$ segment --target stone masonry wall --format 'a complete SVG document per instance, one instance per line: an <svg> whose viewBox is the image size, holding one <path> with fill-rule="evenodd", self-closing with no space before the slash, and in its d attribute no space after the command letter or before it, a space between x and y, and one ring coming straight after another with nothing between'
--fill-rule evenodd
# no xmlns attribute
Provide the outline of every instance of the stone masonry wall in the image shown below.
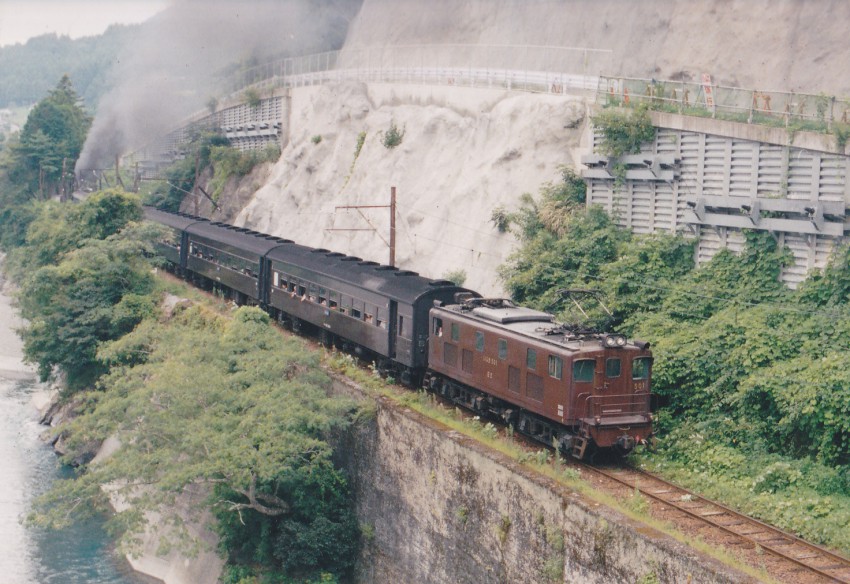
<svg viewBox="0 0 850 584"><path fill-rule="evenodd" d="M661 583L696 583L745 582L749 579L707 558L657 531L592 502L549 479L527 469L515 461L406 408L380 398L374 420L361 425L347 442L347 465L351 473L360 522L373 530L365 539L358 582L459 584L576 582L589 583L635 582L654 574ZM338 390L349 394L358 390L338 381Z"/></svg>

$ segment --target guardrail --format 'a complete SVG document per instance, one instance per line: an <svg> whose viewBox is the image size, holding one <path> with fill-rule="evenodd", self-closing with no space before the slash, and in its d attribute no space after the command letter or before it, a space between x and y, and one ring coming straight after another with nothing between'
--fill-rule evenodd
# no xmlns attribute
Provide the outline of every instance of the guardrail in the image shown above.
<svg viewBox="0 0 850 584"><path fill-rule="evenodd" d="M832 132L834 124L850 124L850 100L822 94L810 94L791 92L769 91L712 85L710 81L703 83L635 78L600 76L595 101L602 106L634 106L638 104L648 104L651 109L677 113L800 130L808 130L820 132Z"/></svg>

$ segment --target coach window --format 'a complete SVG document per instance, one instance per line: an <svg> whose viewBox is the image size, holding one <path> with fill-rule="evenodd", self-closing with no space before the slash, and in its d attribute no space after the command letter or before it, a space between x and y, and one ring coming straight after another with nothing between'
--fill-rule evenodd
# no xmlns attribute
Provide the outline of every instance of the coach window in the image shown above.
<svg viewBox="0 0 850 584"><path fill-rule="evenodd" d="M364 319L366 323L371 324L375 323L374 322L374 315L367 313L365 313Z"/></svg>
<svg viewBox="0 0 850 584"><path fill-rule="evenodd" d="M275 287L279 287L280 283L279 277L279 273L277 272L273 272L273 284Z"/></svg>
<svg viewBox="0 0 850 584"><path fill-rule="evenodd" d="M326 289L320 287L318 290L318 303L322 305L327 305L327 293Z"/></svg>
<svg viewBox="0 0 850 584"><path fill-rule="evenodd" d="M532 349L527 349L527 368L532 370L536 370L536 362L537 358L536 354L536 350Z"/></svg>
<svg viewBox="0 0 850 584"><path fill-rule="evenodd" d="M650 358L646 357L641 357L634 360L632 364L632 378L635 380L647 379L649 377L650 363Z"/></svg>
<svg viewBox="0 0 850 584"><path fill-rule="evenodd" d="M443 331L443 323L441 318L436 318L436 316L433 320L433 334L437 337L442 337Z"/></svg>
<svg viewBox="0 0 850 584"><path fill-rule="evenodd" d="M606 360L606 377L611 378L615 378L620 376L621 372L621 358L610 358Z"/></svg>
<svg viewBox="0 0 850 584"><path fill-rule="evenodd" d="M498 344L498 357L501 361L507 359L507 354L508 350L507 341L504 339L498 339L497 346Z"/></svg>
<svg viewBox="0 0 850 584"><path fill-rule="evenodd" d="M562 371L563 365L561 357L550 355L548 359L548 370L549 376L559 380L562 379Z"/></svg>
<svg viewBox="0 0 850 584"><path fill-rule="evenodd" d="M573 362L573 378L574 382L592 382L594 379L596 361L591 359L585 359L583 360L578 360Z"/></svg>
<svg viewBox="0 0 850 584"><path fill-rule="evenodd" d="M350 314L353 318L360 319L362 318L362 314L360 310L352 307L351 309L351 313Z"/></svg>
<svg viewBox="0 0 850 584"><path fill-rule="evenodd" d="M398 335L400 336L404 336L405 331L404 330L404 317L403 315L399 315L398 320Z"/></svg>
<svg viewBox="0 0 850 584"><path fill-rule="evenodd" d="M338 306L338 293L335 291L330 291L328 296L329 300L329 308L336 310Z"/></svg>
<svg viewBox="0 0 850 584"><path fill-rule="evenodd" d="M475 331L475 347L478 352L483 352L485 348L485 340L484 333L479 331Z"/></svg>
<svg viewBox="0 0 850 584"><path fill-rule="evenodd" d="M459 324L457 323L451 323L451 340L457 342L459 341Z"/></svg>

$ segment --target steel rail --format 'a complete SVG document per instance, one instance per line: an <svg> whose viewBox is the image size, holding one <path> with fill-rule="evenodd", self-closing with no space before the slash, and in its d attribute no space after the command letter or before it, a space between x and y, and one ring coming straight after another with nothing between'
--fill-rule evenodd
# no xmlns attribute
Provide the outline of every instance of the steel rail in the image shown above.
<svg viewBox="0 0 850 584"><path fill-rule="evenodd" d="M641 487L638 480L629 480L608 469L579 462L574 462L584 469L600 474L623 485L637 490L647 496L727 533L756 545L778 557L835 582L850 584L850 576L839 576L832 573L842 569L850 572L850 560L825 548L807 541L795 535L736 511L726 506L708 499L648 472L627 466L624 472L633 474L677 491L678 497L687 495L688 499L679 501L668 499L660 496L671 492L656 493ZM779 549L778 545L794 545L812 554L795 557ZM724 516L740 521L731 525L724 525L714 519ZM741 533L746 525L759 527L762 531ZM703 506L699 511L686 507L680 503L696 503ZM818 560L828 560L836 563L827 566L813 565ZM761 540L752 536L766 534L772 536ZM783 543L769 543L778 540ZM743 527L736 531L733 527ZM715 512L706 508L713 507Z"/></svg>

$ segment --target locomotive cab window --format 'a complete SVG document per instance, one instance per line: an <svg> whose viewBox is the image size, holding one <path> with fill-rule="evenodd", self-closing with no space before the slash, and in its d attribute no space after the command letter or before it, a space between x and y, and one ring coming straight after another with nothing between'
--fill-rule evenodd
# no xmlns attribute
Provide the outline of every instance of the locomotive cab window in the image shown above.
<svg viewBox="0 0 850 584"><path fill-rule="evenodd" d="M484 333L479 331L475 331L475 347L478 352L483 352L485 348L485 340Z"/></svg>
<svg viewBox="0 0 850 584"><path fill-rule="evenodd" d="M550 355L548 359L548 372L550 376L556 379L562 379L562 375L563 363L561 358L557 356Z"/></svg>
<svg viewBox="0 0 850 584"><path fill-rule="evenodd" d="M527 349L527 368L532 370L536 370L536 363L537 357L536 350L532 349Z"/></svg>
<svg viewBox="0 0 850 584"><path fill-rule="evenodd" d="M610 358L606 360L606 377L611 378L615 378L620 376L621 372L621 358Z"/></svg>
<svg viewBox="0 0 850 584"><path fill-rule="evenodd" d="M443 323L441 318L436 318L436 316L433 320L433 334L438 337L442 337L443 332Z"/></svg>
<svg viewBox="0 0 850 584"><path fill-rule="evenodd" d="M632 364L632 376L633 380L638 380L647 379L649 375L650 365L650 358L646 357L635 358Z"/></svg>
<svg viewBox="0 0 850 584"><path fill-rule="evenodd" d="M506 339L498 339L497 346L498 344L498 357L501 361L507 359L508 347Z"/></svg>
<svg viewBox="0 0 850 584"><path fill-rule="evenodd" d="M594 379L596 361L591 359L585 359L583 360L578 360L573 362L573 378L574 382L592 382Z"/></svg>
<svg viewBox="0 0 850 584"><path fill-rule="evenodd" d="M457 323L451 323L451 340L457 342L459 341L460 334L459 333L459 324Z"/></svg>

